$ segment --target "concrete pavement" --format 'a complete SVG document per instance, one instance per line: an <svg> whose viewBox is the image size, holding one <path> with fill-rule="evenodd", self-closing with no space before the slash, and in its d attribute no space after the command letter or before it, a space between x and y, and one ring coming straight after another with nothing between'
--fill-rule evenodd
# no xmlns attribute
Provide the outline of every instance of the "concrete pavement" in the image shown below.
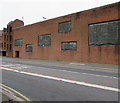
<svg viewBox="0 0 120 103"><path fill-rule="evenodd" d="M116 65L102 64L88 63L83 63L71 62L57 61L42 60L34 59L30 59L16 58L0 57L2 58L2 62L6 61L10 62L9 61L11 62L22 63L34 64L32 63L37 64L39 64L51 66L51 65L54 66L52 65L57 66L64 67L75 68L88 69L102 71L110 71L108 72L113 71L111 72L115 71L113 72L118 72L118 67L119 69L120 65Z"/></svg>

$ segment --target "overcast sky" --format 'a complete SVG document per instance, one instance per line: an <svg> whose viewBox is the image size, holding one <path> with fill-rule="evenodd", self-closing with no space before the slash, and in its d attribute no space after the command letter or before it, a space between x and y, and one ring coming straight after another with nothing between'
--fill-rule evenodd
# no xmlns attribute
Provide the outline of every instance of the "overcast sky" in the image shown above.
<svg viewBox="0 0 120 103"><path fill-rule="evenodd" d="M0 0L0 30L2 30L9 22L14 20L17 19L23 20L25 24L26 25L42 21L44 20L43 17L48 18L45 20L49 19L65 15L81 11L97 7L113 3L118 2L120 1L118 0Z"/></svg>

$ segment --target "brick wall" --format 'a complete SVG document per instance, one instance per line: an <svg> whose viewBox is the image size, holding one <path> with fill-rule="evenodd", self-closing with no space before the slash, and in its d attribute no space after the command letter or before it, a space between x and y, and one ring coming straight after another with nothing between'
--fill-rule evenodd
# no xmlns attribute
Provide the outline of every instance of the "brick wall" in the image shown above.
<svg viewBox="0 0 120 103"><path fill-rule="evenodd" d="M16 57L16 51L19 51L19 57L24 58L34 58L46 60L69 61L72 62L82 62L91 63L110 64L118 64L118 58L120 55L120 45L89 45L89 25L92 24L106 22L120 19L118 14L120 14L117 12L120 12L118 8L120 7L119 2L118 3L112 4L105 6L88 10L60 17L33 24L18 28L14 29L13 34L13 57ZM51 46L44 46L42 47L38 46L38 36L43 35L45 34L51 34ZM69 50L65 51L61 50L61 43L64 42L69 42L71 41L76 41L77 43L77 50L75 51L71 51ZM59 23L65 22L67 21L71 21L71 31L69 32L63 33L58 33ZM22 46L18 47L14 45L16 39L22 39L23 41ZM26 44L32 44L33 46L33 51L31 52L26 52Z"/></svg>

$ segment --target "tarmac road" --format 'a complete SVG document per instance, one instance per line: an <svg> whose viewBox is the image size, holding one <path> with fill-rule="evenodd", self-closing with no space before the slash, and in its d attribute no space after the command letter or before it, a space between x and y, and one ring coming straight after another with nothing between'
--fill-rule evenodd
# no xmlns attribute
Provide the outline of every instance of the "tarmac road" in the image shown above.
<svg viewBox="0 0 120 103"><path fill-rule="evenodd" d="M34 101L117 101L118 99L118 92L110 91L111 90L106 90L90 87L73 84L67 83L61 81L57 81L43 78L26 75L3 70L3 81L2 83L8 86L13 88L26 96L31 100Z"/></svg>
<svg viewBox="0 0 120 103"><path fill-rule="evenodd" d="M23 59L25 60L19 59L14 59L10 58L8 59L4 58L2 66L3 66L9 69L15 69L20 71L16 71L14 70L11 71L6 69L2 69L2 83L18 91L26 96L32 101L118 101L118 90L117 92L118 86L118 74L117 69L114 65L113 67L108 66L104 67L100 66L89 66L85 64L85 66L75 65L70 65L67 63L53 62L34 60L29 60ZM25 72L21 72L21 71L23 71ZM106 89L104 87L105 85Z"/></svg>

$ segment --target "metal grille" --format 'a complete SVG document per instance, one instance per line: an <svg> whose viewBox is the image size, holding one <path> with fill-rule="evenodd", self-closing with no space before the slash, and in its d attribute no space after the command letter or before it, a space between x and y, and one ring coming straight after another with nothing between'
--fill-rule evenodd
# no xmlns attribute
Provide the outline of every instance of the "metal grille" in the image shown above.
<svg viewBox="0 0 120 103"><path fill-rule="evenodd" d="M69 31L71 31L71 21L69 21L67 22L59 23L59 31L58 29L59 33L71 32Z"/></svg>
<svg viewBox="0 0 120 103"><path fill-rule="evenodd" d="M65 51L69 50L72 51L76 51L77 49L77 42L76 41L73 41L69 42L62 42L62 50Z"/></svg>
<svg viewBox="0 0 120 103"><path fill-rule="evenodd" d="M32 44L26 44L26 52L32 52Z"/></svg>
<svg viewBox="0 0 120 103"><path fill-rule="evenodd" d="M45 46L50 46L51 44L51 34L45 34L47 35L43 35L39 36L39 46L42 46L40 47Z"/></svg>
<svg viewBox="0 0 120 103"><path fill-rule="evenodd" d="M15 40L15 46L22 46L22 40Z"/></svg>
<svg viewBox="0 0 120 103"><path fill-rule="evenodd" d="M106 22L102 23L94 24L89 25L89 45L115 45L120 44L119 37L118 38L119 34L118 32L120 24L120 20L118 21L114 21Z"/></svg>

